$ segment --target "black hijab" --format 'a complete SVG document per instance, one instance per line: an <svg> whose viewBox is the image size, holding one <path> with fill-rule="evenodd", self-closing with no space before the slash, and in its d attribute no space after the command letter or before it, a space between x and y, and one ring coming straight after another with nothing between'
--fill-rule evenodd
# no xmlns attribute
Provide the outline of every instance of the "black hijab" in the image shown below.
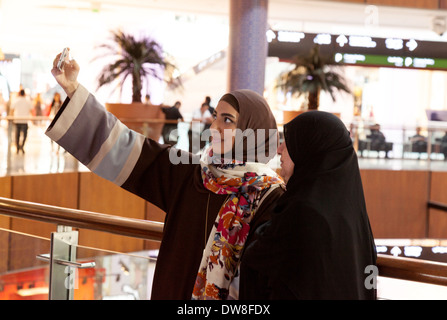
<svg viewBox="0 0 447 320"><path fill-rule="evenodd" d="M318 111L309 111L297 117L286 125L284 129L285 141L289 154L295 165L294 173L287 183L287 190L278 202L271 220L258 230L256 241L246 248L241 269L241 277L252 277L251 283L258 283L252 287L241 287L240 298L246 299L375 299L375 289L366 289L365 282L370 273L365 271L366 266L376 265L376 255L374 241L367 214L357 157L352 145L349 133L344 124L335 116L329 113Z"/></svg>

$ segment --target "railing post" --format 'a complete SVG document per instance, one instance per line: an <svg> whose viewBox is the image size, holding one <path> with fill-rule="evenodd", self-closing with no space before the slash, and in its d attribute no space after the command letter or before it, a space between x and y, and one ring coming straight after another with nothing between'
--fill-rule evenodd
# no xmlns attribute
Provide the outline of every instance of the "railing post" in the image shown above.
<svg viewBox="0 0 447 320"><path fill-rule="evenodd" d="M75 268L71 266L63 265L57 262L57 260L64 260L70 262L76 262L76 246L78 243L78 231L73 231L71 227L59 226L57 228L57 232L53 232L51 236L50 270L50 279L49 300L73 300L74 294L74 290L76 286L75 281Z"/></svg>

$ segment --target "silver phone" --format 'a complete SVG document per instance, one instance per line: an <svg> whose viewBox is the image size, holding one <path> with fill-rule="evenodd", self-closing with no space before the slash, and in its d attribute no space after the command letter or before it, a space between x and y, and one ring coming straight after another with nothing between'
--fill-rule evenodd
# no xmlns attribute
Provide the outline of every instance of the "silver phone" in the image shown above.
<svg viewBox="0 0 447 320"><path fill-rule="evenodd" d="M60 56L59 60L57 64L57 67L61 72L65 63L65 60L68 55L69 48L64 48Z"/></svg>

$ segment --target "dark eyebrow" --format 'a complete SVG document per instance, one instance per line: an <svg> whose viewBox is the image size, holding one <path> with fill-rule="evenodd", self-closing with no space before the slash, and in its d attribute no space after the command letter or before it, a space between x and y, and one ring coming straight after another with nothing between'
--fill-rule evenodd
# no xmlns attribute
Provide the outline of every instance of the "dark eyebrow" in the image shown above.
<svg viewBox="0 0 447 320"><path fill-rule="evenodd" d="M234 115L226 113L222 113L221 116L226 117L230 117L234 119L236 119L236 117Z"/></svg>

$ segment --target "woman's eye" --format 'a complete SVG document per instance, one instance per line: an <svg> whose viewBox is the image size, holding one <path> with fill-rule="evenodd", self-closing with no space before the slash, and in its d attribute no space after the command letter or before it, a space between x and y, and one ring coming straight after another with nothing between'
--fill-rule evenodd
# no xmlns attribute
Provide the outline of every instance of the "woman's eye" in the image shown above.
<svg viewBox="0 0 447 320"><path fill-rule="evenodd" d="M227 123L233 123L235 122L231 119L227 117L226 116L224 120L226 124Z"/></svg>

